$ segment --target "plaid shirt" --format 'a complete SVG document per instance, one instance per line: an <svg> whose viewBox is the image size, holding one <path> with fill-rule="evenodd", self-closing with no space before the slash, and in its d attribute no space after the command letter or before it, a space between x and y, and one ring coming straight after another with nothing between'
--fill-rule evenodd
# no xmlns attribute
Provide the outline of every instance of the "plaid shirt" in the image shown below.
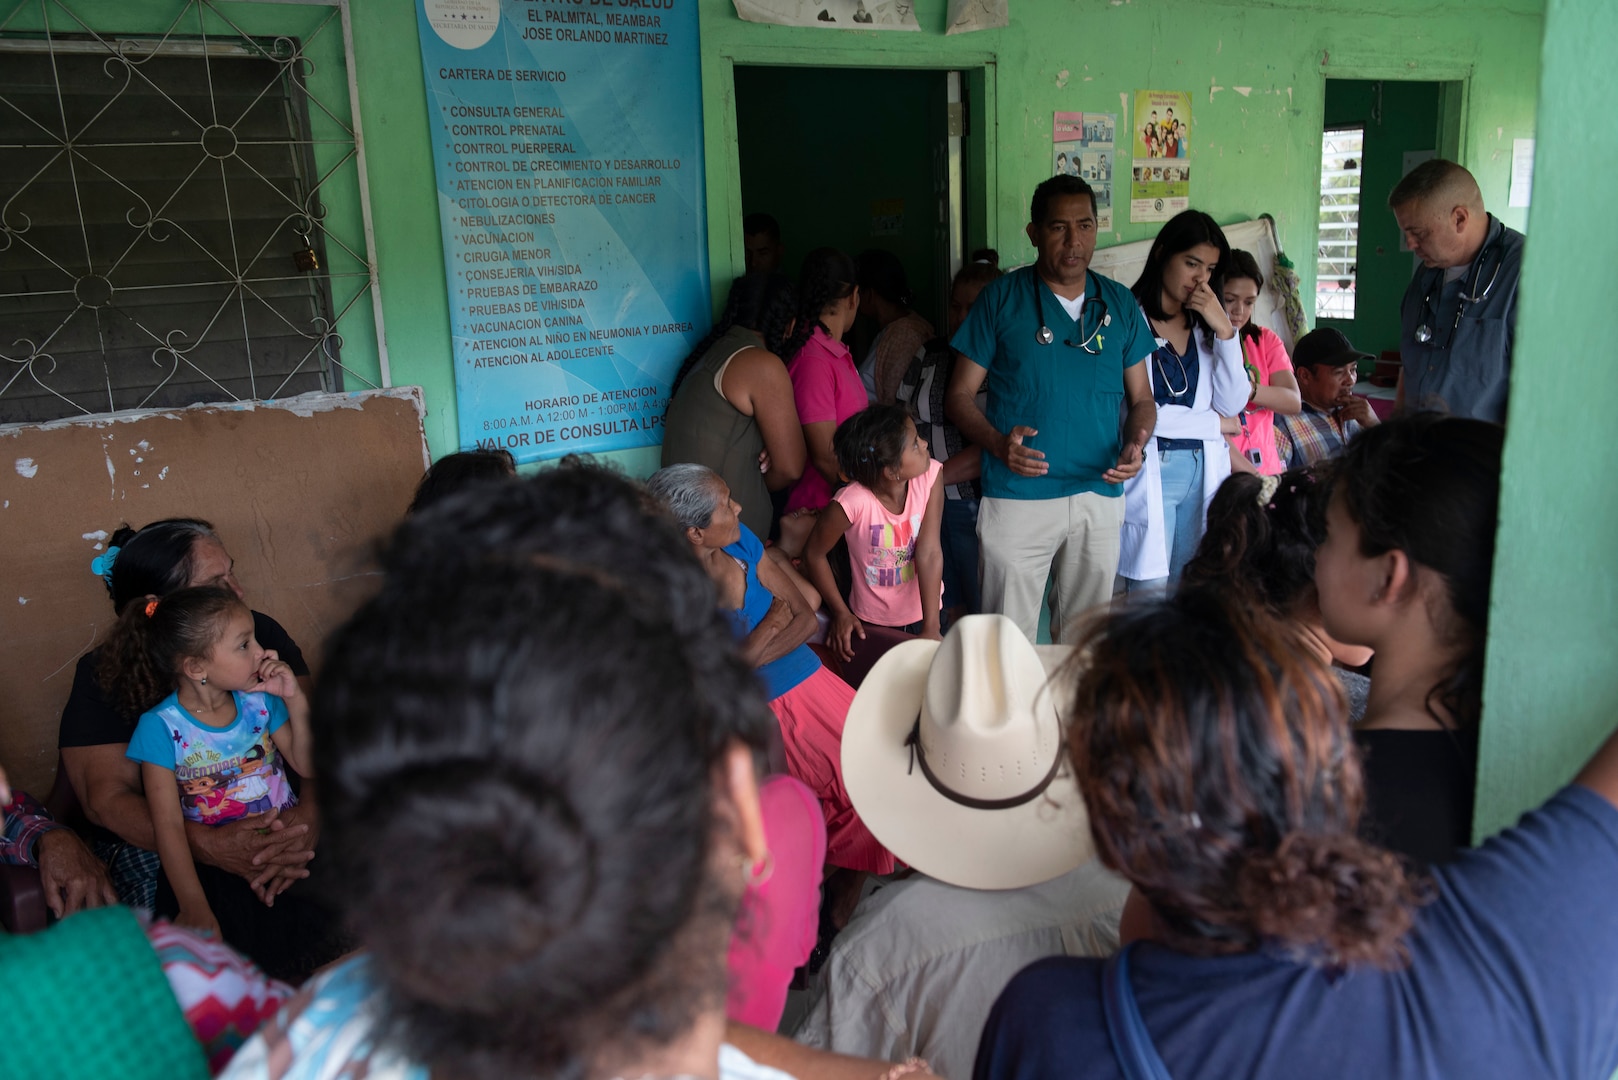
<svg viewBox="0 0 1618 1080"><path fill-rule="evenodd" d="M1275 433L1278 457L1286 469L1307 467L1322 460L1337 456L1360 431L1360 425L1354 420L1338 422L1331 413L1323 412L1304 401L1301 412L1298 416L1275 415Z"/></svg>
<svg viewBox="0 0 1618 1080"><path fill-rule="evenodd" d="M908 408L920 434L928 441L930 457L943 463L970 445L956 426L945 417L944 403L955 360L955 354L944 338L927 342L918 350L904 374L896 393L896 402ZM978 499L982 493L977 479L945 485L946 499ZM987 394L981 391L976 399L979 409L985 408Z"/></svg>
<svg viewBox="0 0 1618 1080"><path fill-rule="evenodd" d="M33 798L20 790L15 792L11 803L0 809L4 816L4 830L0 837L0 862L12 865L38 866L34 848L39 837L51 830L64 827L53 820L45 809Z"/></svg>

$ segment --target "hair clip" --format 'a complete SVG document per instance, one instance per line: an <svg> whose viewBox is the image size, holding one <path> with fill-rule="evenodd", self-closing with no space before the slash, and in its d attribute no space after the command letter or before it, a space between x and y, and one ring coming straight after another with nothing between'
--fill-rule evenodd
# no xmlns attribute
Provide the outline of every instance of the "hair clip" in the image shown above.
<svg viewBox="0 0 1618 1080"><path fill-rule="evenodd" d="M1261 484L1256 501L1267 510L1274 510L1274 497L1280 485L1280 477L1275 475L1261 476ZM1296 492L1296 486L1291 489Z"/></svg>
<svg viewBox="0 0 1618 1080"><path fill-rule="evenodd" d="M145 616L149 619L153 616L159 605L160 600L155 598L148 601L144 609Z"/></svg>
<svg viewBox="0 0 1618 1080"><path fill-rule="evenodd" d="M91 565L92 572L103 579L110 588L113 568L121 548L117 546L113 546L106 549L105 553L93 559Z"/></svg>

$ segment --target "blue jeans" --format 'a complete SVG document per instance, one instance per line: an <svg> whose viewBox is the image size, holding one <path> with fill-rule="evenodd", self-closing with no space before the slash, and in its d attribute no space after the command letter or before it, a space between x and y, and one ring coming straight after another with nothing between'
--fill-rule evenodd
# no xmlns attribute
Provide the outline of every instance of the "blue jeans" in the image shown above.
<svg viewBox="0 0 1618 1080"><path fill-rule="evenodd" d="M1203 534L1204 451L1186 449L1160 451L1160 473L1165 541L1168 546L1169 572L1168 577L1139 581L1124 578L1126 592L1161 591L1178 582L1185 567L1195 554Z"/></svg>
<svg viewBox="0 0 1618 1080"><path fill-rule="evenodd" d="M946 499L941 520L941 545L943 561L944 610L962 606L967 614L977 614L981 609L980 582L980 547L977 531L977 523L980 501L976 499Z"/></svg>

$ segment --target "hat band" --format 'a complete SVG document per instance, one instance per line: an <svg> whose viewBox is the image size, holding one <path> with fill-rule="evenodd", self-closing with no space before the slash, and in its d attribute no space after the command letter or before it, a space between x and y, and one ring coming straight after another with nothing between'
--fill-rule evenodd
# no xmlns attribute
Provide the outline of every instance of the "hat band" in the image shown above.
<svg viewBox="0 0 1618 1080"><path fill-rule="evenodd" d="M910 765L907 769L907 775L913 774L914 767L919 764L923 775L935 790L949 800L972 809L985 810L1009 809L1029 803L1043 794L1058 775L1062 760L1061 752L1057 753L1047 774L1030 790L1020 795L1002 799L980 799L958 793L944 784L929 768L920 737L920 717L919 714L905 741L910 753Z"/></svg>

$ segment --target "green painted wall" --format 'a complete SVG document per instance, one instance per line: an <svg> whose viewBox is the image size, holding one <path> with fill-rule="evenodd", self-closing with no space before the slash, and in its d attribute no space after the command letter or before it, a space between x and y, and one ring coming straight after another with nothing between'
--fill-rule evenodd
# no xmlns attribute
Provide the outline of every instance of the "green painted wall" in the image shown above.
<svg viewBox="0 0 1618 1080"><path fill-rule="evenodd" d="M1522 286L1493 593L1476 829L1480 837L1498 829L1566 782L1618 721L1618 667L1611 656L1618 639L1618 487L1607 468L1612 418L1618 410L1618 381L1608 360L1610 285L1589 256L1618 251L1618 217L1589 211L1587 177L1613 175L1618 168L1618 128L1589 124L1589 103L1618 85L1610 59L1611 43L1618 40L1618 7L1609 0L1550 0L1546 18L1534 191Z"/></svg>
<svg viewBox="0 0 1618 1080"><path fill-rule="evenodd" d="M1490 206L1505 206L1511 139L1532 135L1538 68L1522 44L1540 38L1542 9L1536 0L1509 0L1482 11L1464 0L1272 0L1264 5L1174 0L1151 4L1105 0L1015 0L1010 28L943 37L945 0L923 0L916 6L923 33L893 33L787 28L740 22L729 0L697 0L700 6L711 259L717 296L742 264L740 172L736 152L734 64L984 69L972 96L972 138L983 140L990 165L981 181L981 223L969 209L969 243L998 246L1007 265L1027 257L1022 228L1029 191L1049 171L1050 115L1055 110L1119 110L1122 96L1138 88L1184 88L1195 92L1193 202L1226 222L1268 212L1275 215L1284 245L1299 256L1306 294L1313 288L1311 261L1325 77L1470 79L1462 157L1477 172ZM394 380L426 388L429 438L435 456L453 448L455 425L448 317L414 12L404 0L353 0L356 50ZM634 473L655 465L655 450L613 456ZM1149 237L1152 226L1131 226L1121 214L1112 243ZM1522 226L1521 211L1502 211L1509 224Z"/></svg>
<svg viewBox="0 0 1618 1080"><path fill-rule="evenodd" d="M919 311L936 325L942 314L934 255L937 208L934 185L934 147L944 136L944 76L943 72L737 67L736 79L742 201L748 212L770 212L781 222L788 251L785 272L795 276L804 254L820 245L840 248L853 257L869 247L892 251L903 262ZM892 199L904 202L901 234L873 236L871 202Z"/></svg>
<svg viewBox="0 0 1618 1080"><path fill-rule="evenodd" d="M1541 37L1541 0L1506 0L1483 9L1465 0L1267 0L1263 3L1219 3L1202 0L1013 0L1011 27L944 37L945 0L919 0L920 34L789 28L742 23L728 0L696 0L700 11L711 262L717 296L742 264L740 175L736 152L734 65L970 69L971 140L981 140L987 168L969 184L968 245L995 245L1007 266L1028 257L1022 231L1028 194L1049 169L1051 113L1056 110L1118 111L1135 88L1176 88L1194 91L1193 200L1224 222L1271 212L1311 291L1319 144L1326 78L1469 79L1461 141L1461 159L1476 171L1491 208L1506 204L1511 139L1532 135L1539 67L1525 45ZM435 457L455 448L456 420L449 320L414 5L404 0L351 0L356 62L393 383L425 388L428 439ZM178 0L70 0L75 6L127 31L156 29L179 8ZM326 11L283 4L225 3L220 8L257 31L272 32ZM656 465L654 449L609 456L634 473ZM1116 231L1102 243L1144 239L1155 227L1130 225L1120 212ZM342 62L323 58L314 78L337 90ZM363 342L351 342L347 359L375 374ZM1501 210L1507 223L1522 227L1522 212ZM346 107L347 93L327 93Z"/></svg>
<svg viewBox="0 0 1618 1080"><path fill-rule="evenodd" d="M942 38L944 0L921 0L916 7L924 33L877 33L766 26L739 22L728 0L699 0L703 16L705 116L709 162L710 227L716 276L721 278L727 252L740 265L739 188L729 157L734 139L730 64L991 67L983 108L972 121L993 138L985 236L1011 264L1028 251L1021 234L1029 191L1048 172L1051 113L1056 110L1121 110L1124 95L1143 88L1185 89L1194 92L1193 202L1226 222L1268 212L1276 217L1283 243L1298 256L1311 291L1319 144L1326 78L1470 79L1462 158L1476 169L1490 205L1505 205L1511 138L1531 135L1538 68L1522 43L1539 39L1541 6L1532 0L1517 0L1483 10L1459 0L1375 0L1249 4L1171 0L1150 4L1104 0L1014 0L1009 28ZM1129 224L1125 213L1106 243L1148 238L1155 227ZM1504 211L1506 221L1521 226L1521 212Z"/></svg>
<svg viewBox="0 0 1618 1080"><path fill-rule="evenodd" d="M1414 150L1437 150L1441 83L1327 79L1324 118L1326 127L1365 125L1361 186L1361 211L1356 282L1356 317L1351 320L1320 320L1343 331L1358 348L1374 355L1399 349L1399 305L1414 269L1413 255L1401 250L1398 223L1385 205L1387 194L1402 177L1403 153Z"/></svg>

